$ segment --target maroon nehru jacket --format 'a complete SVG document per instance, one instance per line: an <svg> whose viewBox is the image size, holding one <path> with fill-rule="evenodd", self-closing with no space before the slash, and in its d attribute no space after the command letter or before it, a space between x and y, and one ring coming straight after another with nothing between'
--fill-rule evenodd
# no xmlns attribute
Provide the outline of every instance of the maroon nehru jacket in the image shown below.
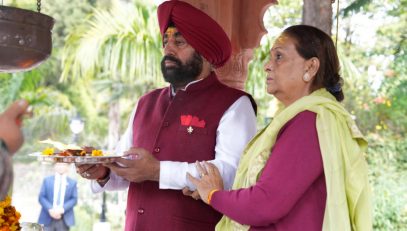
<svg viewBox="0 0 407 231"><path fill-rule="evenodd" d="M174 97L170 96L170 87L162 89L155 90L144 96L139 100L133 125L133 146L147 149L159 160L177 161L193 163L197 160L214 160L217 128L225 111L240 97L247 94L239 90L228 87L219 82L213 71L210 76L190 86L184 91L180 90ZM213 230L221 215L200 200L195 200L190 197L184 196L180 190L165 190L159 189L159 183L149 181L141 183L131 183L129 188L126 215L126 231L135 230L183 230L206 231ZM193 128L192 132L189 127Z"/></svg>

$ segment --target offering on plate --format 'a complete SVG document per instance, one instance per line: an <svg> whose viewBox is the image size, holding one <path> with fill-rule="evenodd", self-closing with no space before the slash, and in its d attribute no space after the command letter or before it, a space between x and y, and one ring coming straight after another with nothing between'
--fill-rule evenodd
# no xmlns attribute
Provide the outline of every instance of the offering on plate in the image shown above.
<svg viewBox="0 0 407 231"><path fill-rule="evenodd" d="M37 157L37 159L41 161L54 162L77 163L88 164L105 163L109 163L116 162L117 158L121 158L121 156L116 155L91 147L80 147L76 145L69 144L67 145L62 143L48 139L39 142L50 145L44 149L40 152L31 153L30 156Z"/></svg>
<svg viewBox="0 0 407 231"><path fill-rule="evenodd" d="M78 146L74 145L67 145L60 142L55 141L48 139L46 140L40 141L40 143L50 144L51 145L55 147L56 148L51 148L49 147L45 148L42 152L43 155L48 156L54 155L63 156L103 156L103 152L100 150L95 149L92 147L84 147L82 148ZM55 151L55 149L57 149L60 151Z"/></svg>
<svg viewBox="0 0 407 231"><path fill-rule="evenodd" d="M92 149L85 149L87 148L81 149L69 149L63 150L59 152L55 152L55 149L53 148L45 148L42 152L43 155L48 156L54 155L61 156L83 156L81 157L88 156L103 156L103 152L102 150Z"/></svg>

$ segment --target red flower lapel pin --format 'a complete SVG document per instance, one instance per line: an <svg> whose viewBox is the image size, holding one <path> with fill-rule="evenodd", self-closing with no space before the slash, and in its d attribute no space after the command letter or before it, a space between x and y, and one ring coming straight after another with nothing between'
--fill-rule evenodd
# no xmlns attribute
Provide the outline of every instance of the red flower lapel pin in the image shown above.
<svg viewBox="0 0 407 231"><path fill-rule="evenodd" d="M180 120L181 118L181 125L186 126L188 126L187 131L190 134L192 134L193 130L194 130L193 127L204 128L206 124L207 123L203 120L200 120L197 116L187 115L181 115Z"/></svg>

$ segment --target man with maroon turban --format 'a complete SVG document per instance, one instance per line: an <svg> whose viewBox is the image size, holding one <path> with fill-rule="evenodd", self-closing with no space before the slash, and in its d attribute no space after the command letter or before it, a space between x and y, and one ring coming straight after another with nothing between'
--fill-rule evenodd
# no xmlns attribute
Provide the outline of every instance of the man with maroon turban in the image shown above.
<svg viewBox="0 0 407 231"><path fill-rule="evenodd" d="M129 188L128 193L125 230L213 230L221 215L201 201L183 195L182 189L187 188L192 191L196 189L186 178L187 171L198 177L195 165L196 161L207 161L216 165L220 170L226 187L231 188L242 150L255 133L255 104L247 93L226 86L219 82L213 68L221 67L227 62L231 54L231 44L223 29L209 16L187 3L180 1L167 1L158 6L158 18L163 42L164 56L161 63L162 72L166 81L170 83L169 87L154 90L140 98L132 118L118 148L118 153L125 151L126 158L122 158L115 163L103 166L95 165L83 165L77 167L78 173L88 179L97 179L91 184L94 191L109 189Z"/></svg>

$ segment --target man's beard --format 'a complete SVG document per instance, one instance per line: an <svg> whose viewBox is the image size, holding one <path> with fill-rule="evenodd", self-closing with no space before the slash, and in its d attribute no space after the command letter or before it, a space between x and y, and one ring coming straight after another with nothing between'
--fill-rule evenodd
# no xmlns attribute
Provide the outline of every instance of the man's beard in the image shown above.
<svg viewBox="0 0 407 231"><path fill-rule="evenodd" d="M164 56L161 62L161 70L163 74L165 81L171 84L173 87L178 88L186 86L189 83L197 79L197 78L202 71L203 64L203 60L201 56L195 51L191 58L187 60L185 64L184 64L178 59L172 56L168 55ZM166 67L164 62L167 60L174 62L175 64L174 66Z"/></svg>

